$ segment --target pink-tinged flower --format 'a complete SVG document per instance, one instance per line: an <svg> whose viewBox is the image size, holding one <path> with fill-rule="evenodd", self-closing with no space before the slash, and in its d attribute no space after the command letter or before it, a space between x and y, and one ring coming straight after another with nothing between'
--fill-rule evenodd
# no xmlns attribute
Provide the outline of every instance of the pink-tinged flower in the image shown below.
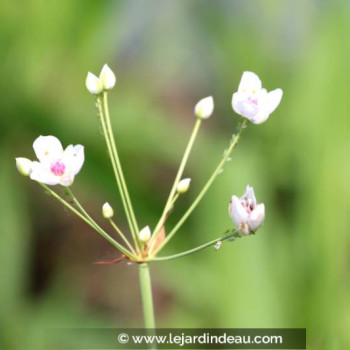
<svg viewBox="0 0 350 350"><path fill-rule="evenodd" d="M262 84L259 78L255 73L249 72L244 72L241 79L237 92L233 94L232 101L232 106L235 112L251 121L253 124L260 124L267 120L269 116L278 106L281 100L283 93L281 89L277 89L267 93L266 89L262 88Z"/></svg>
<svg viewBox="0 0 350 350"><path fill-rule="evenodd" d="M64 150L59 140L53 136L40 136L33 142L33 147L36 155L39 161L31 161L31 169L29 175L31 179L47 185L54 185L59 184L63 186L69 186L73 183L75 175L77 175L81 168L84 162L84 148L81 144L76 146L70 145Z"/></svg>
<svg viewBox="0 0 350 350"><path fill-rule="evenodd" d="M257 204L253 188L249 184L246 188L245 194L240 198L236 196L232 196L229 207L229 214L241 234L247 235L256 231L262 224L264 220L265 216L265 208L264 204Z"/></svg>

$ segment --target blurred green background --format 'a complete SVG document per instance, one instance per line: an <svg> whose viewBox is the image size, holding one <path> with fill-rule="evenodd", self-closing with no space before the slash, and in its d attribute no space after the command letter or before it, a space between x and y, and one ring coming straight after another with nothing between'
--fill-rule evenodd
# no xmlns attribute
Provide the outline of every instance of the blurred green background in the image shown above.
<svg viewBox="0 0 350 350"><path fill-rule="evenodd" d="M118 256L111 246L41 190L37 184L17 174L14 159L17 155L35 159L31 144L38 135L55 135L65 144L85 144L86 162L73 187L75 193L101 225L105 225L100 213L102 203L109 201L115 209L118 223L126 227L121 205L95 113L93 97L86 91L84 83L88 70L97 74L106 61L117 74L117 86L110 95L112 120L128 185L141 226L154 226L160 214L194 123L193 106L201 97L214 95L216 107L213 117L204 123L184 175L192 178L191 189L179 202L169 227L188 207L218 162L239 119L230 106L232 93L236 90L243 70L257 72L268 90L280 87L284 92L282 103L265 124L250 125L222 175L165 252L174 253L214 238L233 225L226 211L231 194L242 195L247 183L254 186L258 200L265 203L267 210L265 226L255 235L223 246L218 253L212 249L182 259L151 265L152 271L157 324L162 327L307 327L308 349L350 349L350 199L349 175L350 171L350 3L346 1L286 0L216 0L26 1L20 2L5 0L0 5L1 88L0 107L0 216L1 220L0 265L0 349L42 349L46 327L142 327L141 305L136 267L125 263L100 266L93 262Z"/></svg>

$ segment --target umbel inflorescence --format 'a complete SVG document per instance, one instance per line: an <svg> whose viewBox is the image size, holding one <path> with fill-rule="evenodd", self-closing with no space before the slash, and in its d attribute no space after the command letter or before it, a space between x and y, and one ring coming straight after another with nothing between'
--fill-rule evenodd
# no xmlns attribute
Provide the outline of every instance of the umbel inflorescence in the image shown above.
<svg viewBox="0 0 350 350"><path fill-rule="evenodd" d="M248 123L260 124L266 121L271 113L276 109L282 99L282 90L278 89L268 92L264 89L258 76L251 72L244 72L238 87L238 91L233 94L232 101L233 110L242 117L237 133L233 135L222 158L203 188L194 201L174 227L165 229L167 220L174 208L177 200L189 190L191 179L182 177L189 155L202 122L211 116L214 110L214 102L211 96L202 99L195 106L194 111L196 122L167 201L158 222L152 230L149 226L139 227L131 202L113 134L107 99L108 93L116 85L116 78L113 71L105 64L99 76L88 73L86 80L86 86L89 92L95 97L97 113L110 157L115 178L125 212L129 228L129 234L125 234L113 220L114 214L112 206L106 202L102 207L102 216L110 222L112 229L121 237L118 241L100 227L86 211L71 191L71 187L84 162L84 147L80 145L69 145L64 149L60 141L54 136L40 136L33 142L33 147L37 160L32 161L26 158L16 158L16 166L20 173L39 183L46 191L72 211L112 244L122 253L121 257L139 263L176 258L213 246L217 249L221 246L222 241L227 239L232 240L236 237L253 233L262 225L265 217L265 204L257 204L253 188L248 185L245 193L242 197L232 196L229 206L229 214L235 226L223 235L207 243L190 250L166 257L159 256L159 253L181 227L206 193L224 167ZM62 196L48 186L61 185L66 189Z"/></svg>

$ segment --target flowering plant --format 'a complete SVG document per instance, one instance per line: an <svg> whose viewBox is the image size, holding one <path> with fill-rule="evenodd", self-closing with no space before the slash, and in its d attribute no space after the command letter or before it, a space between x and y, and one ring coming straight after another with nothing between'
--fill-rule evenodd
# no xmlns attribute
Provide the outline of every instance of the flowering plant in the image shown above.
<svg viewBox="0 0 350 350"><path fill-rule="evenodd" d="M178 198L186 193L190 186L191 179L182 177L185 167L198 132L203 121L211 116L214 110L214 98L210 96L199 101L195 106L194 111L196 121L169 195L162 213L153 231L148 225L140 230L134 211L127 187L113 134L108 105L108 92L116 85L116 78L112 70L106 64L98 77L90 72L87 76L86 83L87 90L95 96L97 113L110 157L113 170L130 231L128 236L119 228L113 219L114 211L110 204L106 202L102 207L102 214L119 236L122 242L117 241L97 224L74 195L70 188L84 163L84 147L80 145L70 145L64 149L60 141L54 136L40 136L33 142L33 148L38 161L32 161L26 158L16 158L16 166L20 173L39 183L46 191L89 225L119 251L121 255L115 262L126 259L139 265L141 291L143 305L145 328L155 328L151 283L149 268L151 262L175 259L194 253L209 247L214 247L217 251L221 246L223 241L255 233L262 224L265 217L265 204L257 204L253 188L248 185L244 195L240 198L232 196L229 207L229 214L235 226L219 237L189 250L168 256L159 256L161 251L179 230L209 189L228 161L233 150L238 143L241 135L249 123L260 124L268 119L269 115L276 109L282 98L282 89L277 89L268 93L262 86L261 82L257 75L251 72L244 72L237 92L233 94L232 101L233 110L243 117L239 125L237 133L232 136L228 146L218 164L202 189L187 210L172 229L166 234L165 226L167 219L172 212ZM65 194L68 199L60 195L50 187L56 185L65 186Z"/></svg>

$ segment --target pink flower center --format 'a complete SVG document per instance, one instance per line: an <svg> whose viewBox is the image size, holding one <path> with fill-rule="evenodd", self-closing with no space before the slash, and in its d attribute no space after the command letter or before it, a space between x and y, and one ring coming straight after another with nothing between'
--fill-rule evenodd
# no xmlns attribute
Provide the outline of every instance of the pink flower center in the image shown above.
<svg viewBox="0 0 350 350"><path fill-rule="evenodd" d="M64 174L66 166L60 161L56 161L55 163L51 165L50 169L52 173L56 176L60 176Z"/></svg>
<svg viewBox="0 0 350 350"><path fill-rule="evenodd" d="M248 96L248 101L249 101L254 104L257 105L258 105L258 99L257 98L249 97Z"/></svg>
<svg viewBox="0 0 350 350"><path fill-rule="evenodd" d="M249 216L251 213L254 209L252 205L250 204L249 203L247 200L243 200L242 202L241 200L241 203L243 207L246 211L248 214Z"/></svg>

